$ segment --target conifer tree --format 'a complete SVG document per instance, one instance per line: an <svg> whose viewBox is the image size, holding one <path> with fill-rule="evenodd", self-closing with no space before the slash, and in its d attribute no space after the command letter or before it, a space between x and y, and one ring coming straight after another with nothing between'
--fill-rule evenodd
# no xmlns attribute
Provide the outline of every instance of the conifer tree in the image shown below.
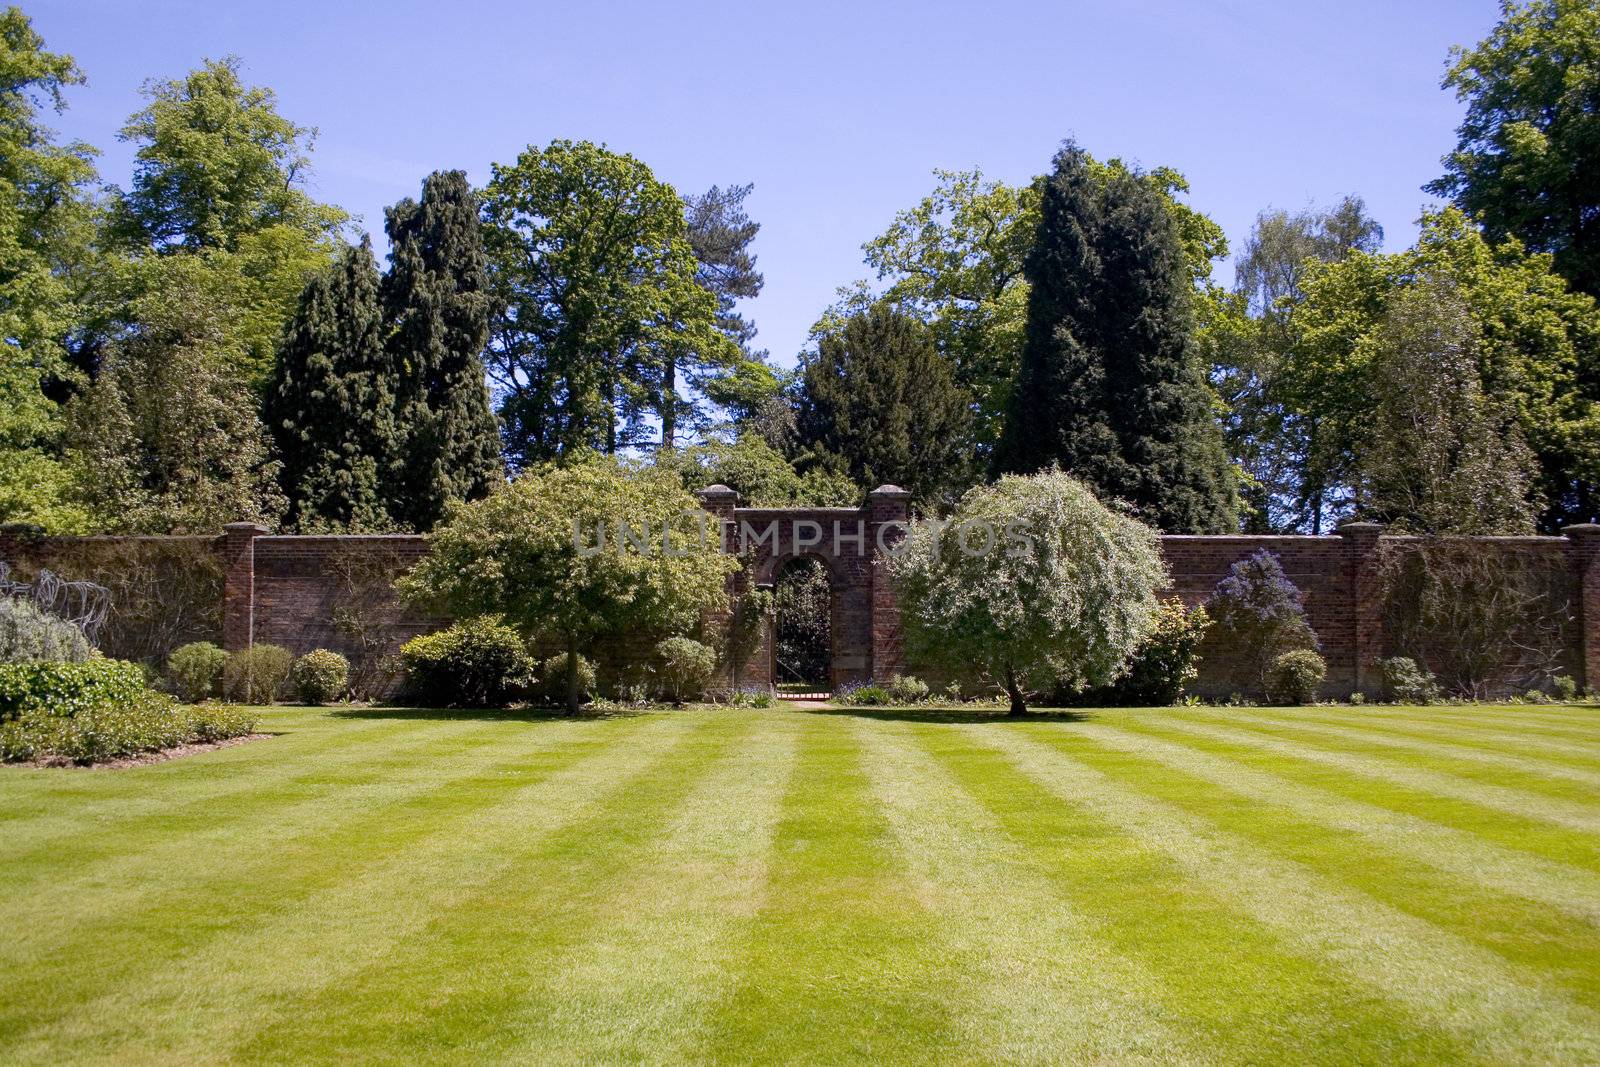
<svg viewBox="0 0 1600 1067"><path fill-rule="evenodd" d="M265 407L267 420L283 464L282 484L289 501L288 521L301 530L386 530L396 525L384 506L384 491L399 464L395 409L395 374L384 344L384 331L378 296L378 276L369 241L364 237L360 245L346 248L333 268L314 277L306 286L279 351Z"/></svg>
<svg viewBox="0 0 1600 1067"><path fill-rule="evenodd" d="M882 303L849 318L839 330L821 336L816 352L804 364L797 399L797 431L811 468L845 474L861 488L891 482L910 490L917 505L932 506L946 499L967 482L970 396L955 382L949 362L936 350L930 331L920 322Z"/></svg>
<svg viewBox="0 0 1600 1067"><path fill-rule="evenodd" d="M385 484L385 502L391 519L423 532L439 522L449 501L481 499L502 475L499 433L490 405L482 355L489 331L489 301L476 199L463 171L440 171L425 178L420 203L407 198L386 211L386 229L391 243L390 268L380 287L391 359L398 373L396 404L397 427L402 436L399 470Z"/></svg>
<svg viewBox="0 0 1600 1067"><path fill-rule="evenodd" d="M1023 356L994 462L999 472L1030 473L1056 465L1089 483L1103 499L1127 502L1142 519L1172 533L1214 533L1236 528L1236 490L1200 368L1191 351L1192 276L1167 205L1134 171L1095 176L1087 153L1070 142L1058 154L1044 190L1038 232L1025 266L1030 288Z"/></svg>

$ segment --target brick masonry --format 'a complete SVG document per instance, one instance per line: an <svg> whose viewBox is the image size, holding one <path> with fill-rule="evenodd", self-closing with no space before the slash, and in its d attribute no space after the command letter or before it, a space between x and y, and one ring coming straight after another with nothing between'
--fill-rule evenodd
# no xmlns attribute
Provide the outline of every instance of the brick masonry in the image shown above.
<svg viewBox="0 0 1600 1067"><path fill-rule="evenodd" d="M228 650L268 641L298 653L329 647L361 661L385 657L410 637L437 628L445 621L407 608L393 595L391 580L427 551L424 537L407 535L279 536L253 524L232 524L210 544L225 572L220 639ZM729 584L735 596L745 583L772 584L785 564L804 555L824 561L832 584L833 684L889 676L905 666L895 596L878 561L880 544L892 541L908 517L908 495L892 486L880 487L861 509L760 509L739 507L734 492L716 485L699 494L703 505L721 527L726 550L742 553L747 565ZM1377 558L1383 529L1370 524L1350 524L1331 536L1162 536L1161 545L1172 580L1169 592L1191 605L1203 602L1235 561L1263 548L1278 555L1288 576L1303 593L1306 612L1329 664L1328 693L1378 692L1377 662L1385 653ZM1498 547L1546 559L1567 575L1567 595L1549 609L1562 615L1571 643L1567 658L1581 685L1600 686L1600 526L1577 526L1558 537L1488 539ZM0 559L32 567L69 556L70 538L20 538L0 533ZM770 644L747 665L744 684L768 684L772 676ZM1197 692L1224 693L1226 687L1202 667Z"/></svg>

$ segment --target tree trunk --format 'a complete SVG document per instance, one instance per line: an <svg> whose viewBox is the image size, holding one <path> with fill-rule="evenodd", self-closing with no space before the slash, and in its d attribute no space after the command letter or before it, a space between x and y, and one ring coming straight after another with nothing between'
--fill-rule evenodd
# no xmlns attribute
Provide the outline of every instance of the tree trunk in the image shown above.
<svg viewBox="0 0 1600 1067"><path fill-rule="evenodd" d="M569 635L568 644L567 667L567 701L569 713L578 714L581 709L581 697L579 681L577 642L575 635Z"/></svg>
<svg viewBox="0 0 1600 1067"><path fill-rule="evenodd" d="M1005 676L1005 688L1010 700L1009 715L1014 717L1024 715L1026 711L1026 705L1024 695L1016 680L1014 672L1008 667Z"/></svg>
<svg viewBox="0 0 1600 1067"><path fill-rule="evenodd" d="M669 356L664 369L660 416L662 425L661 447L668 452L674 448L676 424L676 358Z"/></svg>

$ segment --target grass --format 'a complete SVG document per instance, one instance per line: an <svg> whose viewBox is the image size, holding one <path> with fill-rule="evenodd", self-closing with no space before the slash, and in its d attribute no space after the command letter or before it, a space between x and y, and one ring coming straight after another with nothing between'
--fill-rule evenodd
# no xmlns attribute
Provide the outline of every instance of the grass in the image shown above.
<svg viewBox="0 0 1600 1067"><path fill-rule="evenodd" d="M593 720L421 711L268 709L266 740L124 771L0 769L0 1062L796 1062L1567 1063L1600 1061L1600 710L1588 707L1371 708L1122 710L1045 714L1020 723L957 712L696 709Z"/></svg>

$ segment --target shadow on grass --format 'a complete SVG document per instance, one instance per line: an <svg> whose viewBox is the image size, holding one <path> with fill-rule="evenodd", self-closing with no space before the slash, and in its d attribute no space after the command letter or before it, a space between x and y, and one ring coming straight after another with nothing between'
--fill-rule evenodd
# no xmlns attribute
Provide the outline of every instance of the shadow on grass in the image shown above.
<svg viewBox="0 0 1600 1067"><path fill-rule="evenodd" d="M375 705L362 707L332 709L329 713L331 717L356 720L377 719L423 721L493 721L518 722L595 721L649 714L652 709L609 709L605 711L584 711L574 714L562 707L464 708L425 708L391 705Z"/></svg>
<svg viewBox="0 0 1600 1067"><path fill-rule="evenodd" d="M806 714L854 717L874 720L942 724L974 724L985 723L1009 725L1042 722L1087 722L1093 720L1094 714L1088 711L1065 709L1046 709L1028 712L1020 716L1010 716L1004 708L992 710L906 707L902 708L829 706L825 707L797 707L793 710Z"/></svg>

